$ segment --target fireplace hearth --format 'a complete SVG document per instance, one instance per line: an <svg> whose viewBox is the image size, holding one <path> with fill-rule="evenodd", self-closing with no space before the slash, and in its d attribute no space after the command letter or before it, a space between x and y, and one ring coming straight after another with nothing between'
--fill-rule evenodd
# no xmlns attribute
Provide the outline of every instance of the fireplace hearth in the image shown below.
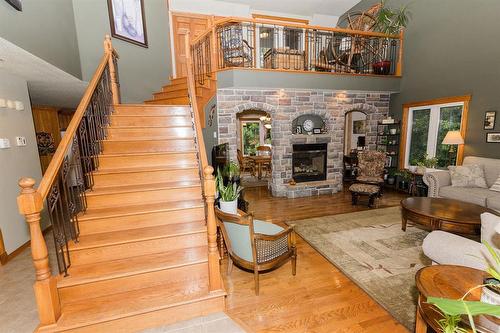
<svg viewBox="0 0 500 333"><path fill-rule="evenodd" d="M327 143L321 143L319 144L293 144L292 163L292 176L296 183L327 180Z"/></svg>

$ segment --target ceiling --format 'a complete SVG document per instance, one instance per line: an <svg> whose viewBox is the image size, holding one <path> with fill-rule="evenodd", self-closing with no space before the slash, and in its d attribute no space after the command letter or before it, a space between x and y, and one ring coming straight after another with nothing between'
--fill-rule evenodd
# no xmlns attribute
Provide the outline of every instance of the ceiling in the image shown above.
<svg viewBox="0 0 500 333"><path fill-rule="evenodd" d="M303 16L313 16L313 14L320 14L325 15L340 16L343 14L360 1L358 0L283 0L279 1L259 0L223 0L221 1L248 5L251 9L258 10L280 12L293 14Z"/></svg>
<svg viewBox="0 0 500 333"><path fill-rule="evenodd" d="M86 88L87 83L69 74L8 41L0 37L0 68L10 73L23 78L28 82L29 91L31 99L33 105L44 105L73 108L77 106Z"/></svg>

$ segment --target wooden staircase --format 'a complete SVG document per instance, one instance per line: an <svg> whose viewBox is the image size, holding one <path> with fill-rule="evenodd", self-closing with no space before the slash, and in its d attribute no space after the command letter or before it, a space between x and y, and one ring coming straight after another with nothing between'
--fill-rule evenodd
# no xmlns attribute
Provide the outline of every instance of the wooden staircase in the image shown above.
<svg viewBox="0 0 500 333"><path fill-rule="evenodd" d="M162 87L162 91L154 93L152 100L145 101L146 104L158 104L185 105L189 104L189 98L187 78L185 77L172 79L170 84ZM210 75L205 76L203 84L196 82L196 96L199 114L202 125L205 123L204 118L204 109L208 102L216 95L217 85L216 73L215 72Z"/></svg>
<svg viewBox="0 0 500 333"><path fill-rule="evenodd" d="M71 263L67 276L58 275L57 288L61 305L61 316L53 327L40 327L39 332L130 332L224 310L224 291L209 292L207 236L204 205L190 106L138 105L117 105L112 116L107 139L103 141L103 152L99 157L100 165L94 176L94 188L86 193L88 209L79 218L80 234L79 243L68 243Z"/></svg>

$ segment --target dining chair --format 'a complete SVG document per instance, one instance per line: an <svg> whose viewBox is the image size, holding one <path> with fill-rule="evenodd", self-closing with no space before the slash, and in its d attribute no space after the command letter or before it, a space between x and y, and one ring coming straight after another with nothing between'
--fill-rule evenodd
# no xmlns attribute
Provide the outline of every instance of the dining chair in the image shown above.
<svg viewBox="0 0 500 333"><path fill-rule="evenodd" d="M295 234L293 227L284 228L275 224L259 220L253 218L253 214L248 214L239 210L237 215L224 212L216 207L215 210L218 226L222 234L226 247L228 255L228 266L227 275L231 274L233 263L242 268L254 272L255 294L259 296L259 273L277 268L289 260L291 261L292 271L292 275L296 276L296 260L297 256Z"/></svg>

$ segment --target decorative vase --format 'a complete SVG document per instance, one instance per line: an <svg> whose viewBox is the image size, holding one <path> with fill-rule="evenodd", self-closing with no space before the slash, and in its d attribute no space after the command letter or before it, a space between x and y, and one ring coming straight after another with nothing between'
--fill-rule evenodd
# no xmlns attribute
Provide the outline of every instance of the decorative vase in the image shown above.
<svg viewBox="0 0 500 333"><path fill-rule="evenodd" d="M397 133L397 129L393 128L389 130L389 132L391 135L395 135Z"/></svg>
<svg viewBox="0 0 500 333"><path fill-rule="evenodd" d="M387 179L387 183L390 185L394 185L395 183L395 177L389 176Z"/></svg>
<svg viewBox="0 0 500 333"><path fill-rule="evenodd" d="M225 201L221 200L219 201L221 210L227 213L236 215L237 213L237 207L238 199L236 199L232 201Z"/></svg>
<svg viewBox="0 0 500 333"><path fill-rule="evenodd" d="M382 61L376 62L372 64L374 74L383 75L387 75L390 73L391 65L391 61L387 60Z"/></svg>

